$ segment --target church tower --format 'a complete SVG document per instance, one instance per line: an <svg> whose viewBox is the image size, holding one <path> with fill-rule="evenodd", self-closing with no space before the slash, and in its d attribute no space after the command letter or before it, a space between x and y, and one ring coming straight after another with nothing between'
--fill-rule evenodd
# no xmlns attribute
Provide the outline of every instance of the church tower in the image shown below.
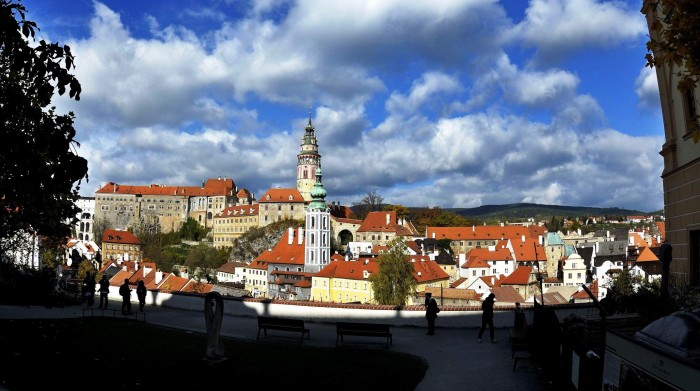
<svg viewBox="0 0 700 391"><path fill-rule="evenodd" d="M323 187L322 182L322 171L320 167L315 170L315 179L313 187L310 193L313 200L308 206L306 211L305 246L304 271L314 273L318 272L330 262L331 225L330 224L330 209L326 203L325 198L327 193Z"/></svg>
<svg viewBox="0 0 700 391"><path fill-rule="evenodd" d="M298 155L297 170L297 177L296 186L305 201L312 201L311 192L314 187L316 172L321 166L321 156L318 152L318 146L314 128L311 119L309 115L309 122L305 129L305 133L302 137L301 149Z"/></svg>

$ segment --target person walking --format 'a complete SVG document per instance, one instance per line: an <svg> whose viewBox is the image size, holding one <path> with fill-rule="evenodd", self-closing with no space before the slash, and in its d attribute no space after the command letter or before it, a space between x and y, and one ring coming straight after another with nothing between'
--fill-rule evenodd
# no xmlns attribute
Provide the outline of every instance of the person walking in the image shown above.
<svg viewBox="0 0 700 391"><path fill-rule="evenodd" d="M108 304L109 286L109 282L106 275L104 274L103 274L99 282L100 301L99 308L103 309L107 309Z"/></svg>
<svg viewBox="0 0 700 391"><path fill-rule="evenodd" d="M478 343L481 343L483 334L487 326L489 327L490 337L492 343L496 343L497 341L494 337L494 326L493 322L494 312L494 302L495 296L492 292L484 301L482 304L482 324L478 334Z"/></svg>
<svg viewBox="0 0 700 391"><path fill-rule="evenodd" d="M142 312L144 307L146 298L147 290L144 284L143 280L139 280L137 285L136 292L138 298L139 304L139 311Z"/></svg>
<svg viewBox="0 0 700 391"><path fill-rule="evenodd" d="M428 330L427 335L434 335L435 329L435 319L437 318L437 314L440 310L434 297L433 298L431 293L427 292L425 302L426 312L425 316L428 322Z"/></svg>
<svg viewBox="0 0 700 391"><path fill-rule="evenodd" d="M124 283L120 287L119 292L122 297L122 315L131 315L132 313L131 308L131 304L130 300L131 290L129 286L129 280L128 278L124 280Z"/></svg>
<svg viewBox="0 0 700 391"><path fill-rule="evenodd" d="M96 285L95 279L93 275L88 271L83 281L83 289L84 295L87 301L87 308L94 308L94 297Z"/></svg>

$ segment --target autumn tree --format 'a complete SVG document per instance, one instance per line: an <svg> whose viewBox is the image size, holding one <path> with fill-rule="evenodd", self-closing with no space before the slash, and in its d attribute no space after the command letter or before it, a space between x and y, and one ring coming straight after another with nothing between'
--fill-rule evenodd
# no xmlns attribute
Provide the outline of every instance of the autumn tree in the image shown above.
<svg viewBox="0 0 700 391"><path fill-rule="evenodd" d="M700 3L696 0L663 0L659 1L647 1L642 11L649 16L650 38L647 43L646 66L653 67L661 63L674 64L679 80L678 87L683 90L688 90L697 86L700 73Z"/></svg>
<svg viewBox="0 0 700 391"><path fill-rule="evenodd" d="M415 294L417 284L413 274L414 269L412 264L407 261L406 250L407 246L399 236L388 244L389 251L380 255L377 259L378 267L378 273L371 275L370 278L375 299L379 304L386 305L403 305L407 304L409 298Z"/></svg>
<svg viewBox="0 0 700 391"><path fill-rule="evenodd" d="M223 265L228 259L228 251L216 249L206 244L199 244L199 245L191 247L186 257L186 265L194 274L198 269L201 270L201 274L195 274L196 277L201 279L201 276L205 276L209 275L211 269L216 269Z"/></svg>
<svg viewBox="0 0 700 391"><path fill-rule="evenodd" d="M384 208L384 210L388 211L392 211L396 212L397 219L402 220L406 220L410 213L408 208L402 205L398 204L396 205L389 205Z"/></svg>
<svg viewBox="0 0 700 391"><path fill-rule="evenodd" d="M79 82L70 72L74 65L74 57L69 46L41 41L34 44L36 33L39 29L35 22L24 19L28 10L17 0L0 0L0 137L3 141L3 151L0 157L0 246L5 246L6 240L21 232L37 232L46 237L67 237L79 209L75 203L79 196L79 186L83 178L87 179L88 166L86 160L75 153L76 147L80 145L75 141L74 116L72 112L61 115L50 105L55 92L62 96L67 91L70 98L79 100L81 89Z"/></svg>

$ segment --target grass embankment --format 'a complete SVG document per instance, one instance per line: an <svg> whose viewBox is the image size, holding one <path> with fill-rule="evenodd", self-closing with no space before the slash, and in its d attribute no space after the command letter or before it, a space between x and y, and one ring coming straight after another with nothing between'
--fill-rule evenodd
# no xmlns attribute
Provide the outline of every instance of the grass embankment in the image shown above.
<svg viewBox="0 0 700 391"><path fill-rule="evenodd" d="M268 389L347 390L413 390L425 375L428 366L421 358L387 350L309 347L292 343L275 343L222 338L225 360L214 364L206 359L206 335L159 327L136 321L117 318L79 318L75 319L40 319L0 320L0 386L12 390L63 389L78 390L147 389L205 389L211 387Z"/></svg>

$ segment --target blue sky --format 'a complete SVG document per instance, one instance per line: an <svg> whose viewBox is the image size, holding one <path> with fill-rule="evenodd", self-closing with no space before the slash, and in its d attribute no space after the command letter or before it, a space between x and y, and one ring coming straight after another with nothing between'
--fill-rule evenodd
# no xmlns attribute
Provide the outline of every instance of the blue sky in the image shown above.
<svg viewBox="0 0 700 391"><path fill-rule="evenodd" d="M560 0L440 0L420 1L390 0L347 1L307 0L212 1L194 0L147 1L25 0L29 19L38 22L41 38L70 45L76 57L76 74L84 89L79 103L59 97L53 100L60 112L74 111L80 154L89 160L89 182L81 186L81 195L90 196L108 181L124 184L198 185L210 177L226 176L258 196L271 187L295 187L296 154L310 114L316 130L328 200L351 204L375 190L388 202L410 206L470 207L521 202L596 207L617 207L651 211L663 208L660 150L664 139L655 72L643 66L648 28L640 11L642 1Z"/></svg>

